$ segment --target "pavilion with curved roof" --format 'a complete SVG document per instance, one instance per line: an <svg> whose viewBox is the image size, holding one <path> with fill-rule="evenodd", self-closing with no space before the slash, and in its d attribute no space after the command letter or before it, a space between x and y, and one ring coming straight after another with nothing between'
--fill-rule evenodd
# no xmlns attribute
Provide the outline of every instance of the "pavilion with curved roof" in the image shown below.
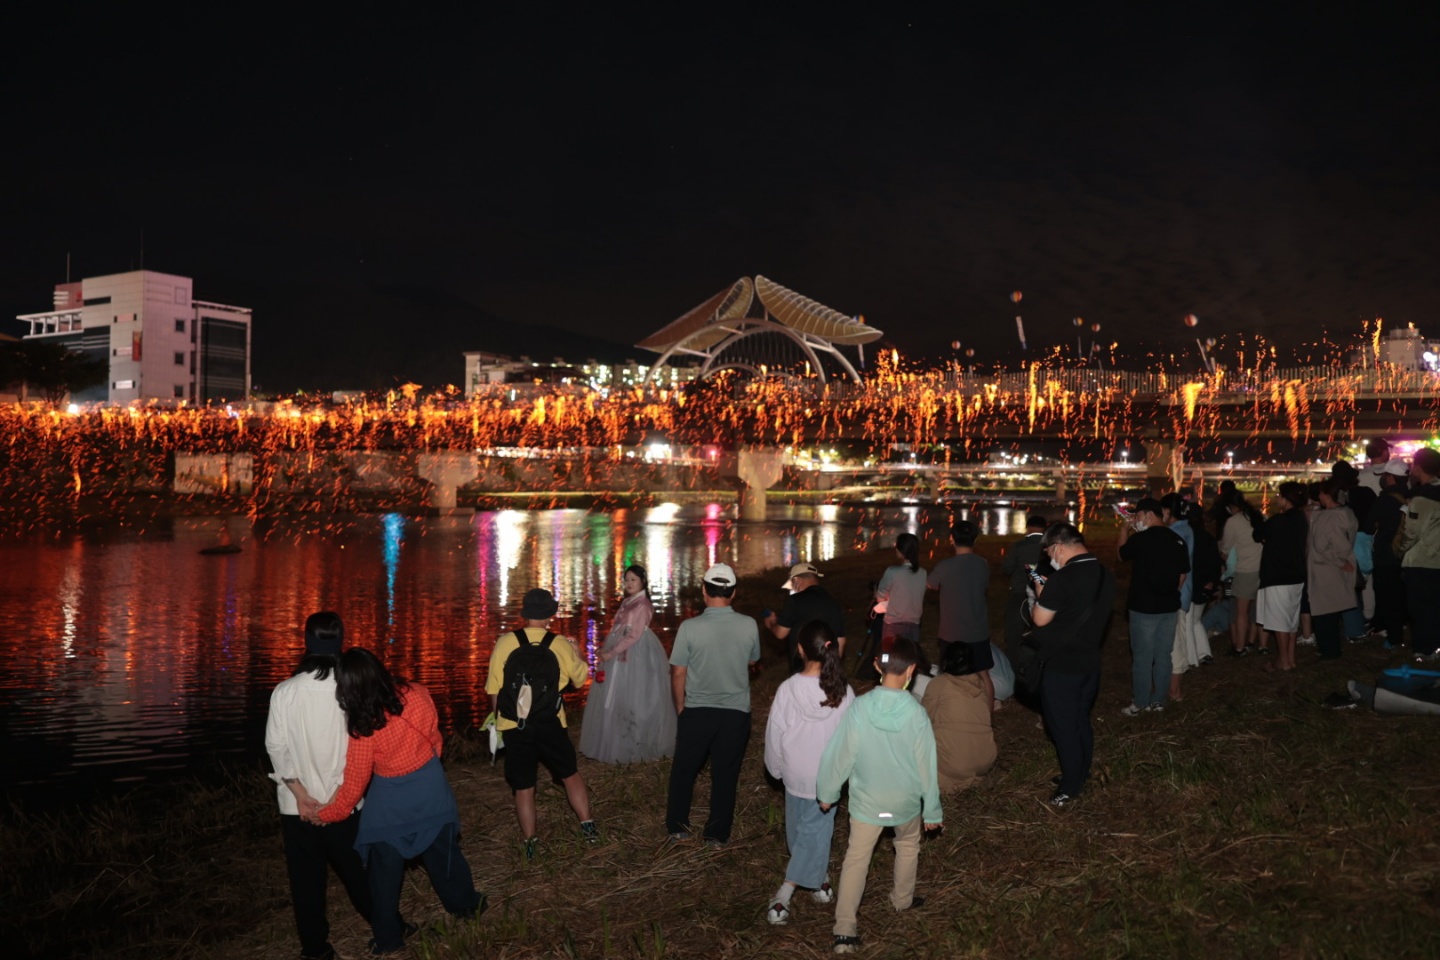
<svg viewBox="0 0 1440 960"><path fill-rule="evenodd" d="M831 376L838 371L859 382L859 374L839 347L864 345L881 337L883 332L810 299L760 275L742 278L635 345L660 354L647 376L647 381L676 355L701 358L701 379L729 368L757 375L811 373L825 383L829 364Z"/></svg>

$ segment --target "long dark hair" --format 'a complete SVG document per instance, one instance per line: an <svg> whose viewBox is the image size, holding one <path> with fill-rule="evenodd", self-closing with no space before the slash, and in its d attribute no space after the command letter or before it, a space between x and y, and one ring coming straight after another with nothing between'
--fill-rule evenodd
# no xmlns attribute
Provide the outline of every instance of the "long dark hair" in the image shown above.
<svg viewBox="0 0 1440 960"><path fill-rule="evenodd" d="M903 556L910 566L911 572L916 572L920 569L919 558L919 552L920 542L918 537L914 534L906 532L899 535L895 542L895 549Z"/></svg>
<svg viewBox="0 0 1440 960"><path fill-rule="evenodd" d="M292 676L304 673L313 673L316 679L322 681L326 680L332 672L337 670L340 656L332 654L319 654L306 652L293 672Z"/></svg>
<svg viewBox="0 0 1440 960"><path fill-rule="evenodd" d="M368 737L387 725L389 717L402 714L404 706L399 693L409 687L405 680L393 677L376 656L365 648L352 648L342 653L336 674L337 680L336 699L346 715L348 734L353 738Z"/></svg>
<svg viewBox="0 0 1440 960"><path fill-rule="evenodd" d="M1265 518L1260 509L1246 499L1242 492L1237 489L1233 489L1222 494L1219 503L1219 507L1222 511L1226 511L1223 517L1217 515L1217 529L1223 533L1224 524L1229 518L1228 507L1233 506L1249 520L1253 531L1258 531L1264 526Z"/></svg>
<svg viewBox="0 0 1440 960"><path fill-rule="evenodd" d="M836 707L843 702L848 686L842 675L837 641L834 633L824 621L811 620L800 627L796 635L796 641L806 661L821 663L820 685L826 699L821 702L821 706Z"/></svg>

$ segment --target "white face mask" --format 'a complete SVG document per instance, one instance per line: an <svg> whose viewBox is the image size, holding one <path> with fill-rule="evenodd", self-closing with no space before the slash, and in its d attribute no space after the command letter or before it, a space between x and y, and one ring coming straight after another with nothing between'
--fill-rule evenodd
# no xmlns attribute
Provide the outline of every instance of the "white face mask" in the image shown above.
<svg viewBox="0 0 1440 960"><path fill-rule="evenodd" d="M1144 531L1147 527L1146 521L1142 519L1137 519L1134 523L1134 528L1136 532Z"/></svg>

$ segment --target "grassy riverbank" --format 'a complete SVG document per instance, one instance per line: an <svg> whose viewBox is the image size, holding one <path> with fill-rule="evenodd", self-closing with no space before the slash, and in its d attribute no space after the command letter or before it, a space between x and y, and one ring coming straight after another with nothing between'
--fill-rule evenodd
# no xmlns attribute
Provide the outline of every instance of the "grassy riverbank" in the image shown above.
<svg viewBox="0 0 1440 960"><path fill-rule="evenodd" d="M1098 781L1082 800L1061 812L1045 806L1055 761L1032 712L1011 703L995 717L1000 762L980 786L945 800L946 832L923 848L918 889L928 903L914 914L895 915L883 900L892 858L881 846L861 916L862 956L879 957L1420 957L1440 954L1440 834L1433 811L1440 800L1440 770L1433 760L1434 720L1323 710L1318 702L1352 676L1367 679L1399 658L1371 646L1349 646L1339 663L1320 664L1306 651L1294 675L1265 675L1256 658L1219 660L1185 676L1185 700L1160 714L1124 719L1118 712L1129 700L1129 654L1123 615L1112 620L1096 722ZM735 839L725 850L665 845L662 818L668 763L611 768L582 760L606 843L582 848L558 786L539 792L544 856L527 866L503 780L473 735L453 739L446 763L461 806L466 851L491 906L479 923L448 925L422 873L408 874L405 913L428 927L410 949L413 957L752 957L827 955L833 911L798 894L790 926L773 928L764 921L766 901L784 872L783 796L762 775L764 713L785 669L773 649L755 691L754 731L743 771ZM0 826L4 926L18 931L20 955L283 960L297 953L271 792L258 767L157 803L143 795L66 817L37 817L12 811ZM853 557L827 564L827 588L851 604L853 636L861 634L861 597L889 556ZM369 932L332 888L333 941L345 956L363 956ZM743 584L739 607L753 614L778 598L775 573ZM992 591L992 619L998 623L1004 588L997 575ZM837 869L847 830L841 817L834 860Z"/></svg>

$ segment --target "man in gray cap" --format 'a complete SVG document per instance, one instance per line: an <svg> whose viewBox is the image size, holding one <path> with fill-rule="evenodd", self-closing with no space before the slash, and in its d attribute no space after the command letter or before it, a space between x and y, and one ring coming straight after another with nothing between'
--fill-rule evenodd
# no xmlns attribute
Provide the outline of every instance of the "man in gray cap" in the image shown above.
<svg viewBox="0 0 1440 960"><path fill-rule="evenodd" d="M749 672L760 656L758 628L754 619L732 610L737 578L731 566L719 562L706 571L702 584L705 610L679 626L670 660L673 698L677 716L676 744L667 798L666 828L672 842L684 841L690 834L689 818L695 780L708 757L711 764L711 799L703 836L707 844L718 847L728 843L732 829L738 781L751 726Z"/></svg>

